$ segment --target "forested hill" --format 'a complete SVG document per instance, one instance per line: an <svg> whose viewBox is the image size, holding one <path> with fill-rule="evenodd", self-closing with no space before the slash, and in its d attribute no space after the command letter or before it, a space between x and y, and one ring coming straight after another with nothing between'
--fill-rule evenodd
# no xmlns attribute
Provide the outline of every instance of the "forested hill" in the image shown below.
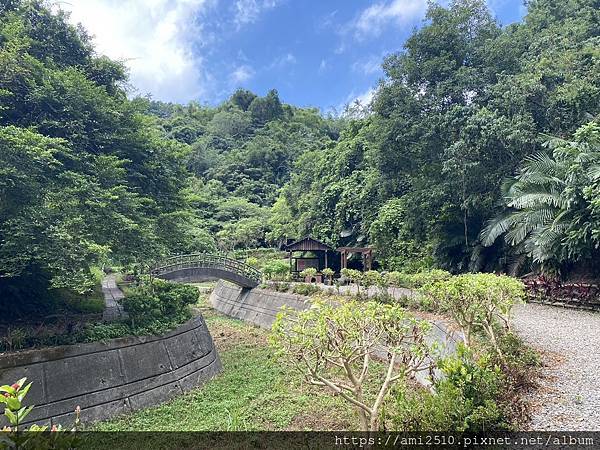
<svg viewBox="0 0 600 450"><path fill-rule="evenodd" d="M317 109L298 108L281 102L276 91L272 90L265 97L260 97L246 90L238 89L229 100L216 107L208 107L193 103L185 106L152 102L149 111L161 118L160 122L165 138L176 140L189 146L190 150L185 161L191 180L187 198L207 229L216 237L220 247L227 249L265 245L268 240L270 208L278 197L280 188L288 181L296 161L309 150L319 150L333 143L338 139L343 120L322 117Z"/></svg>
<svg viewBox="0 0 600 450"><path fill-rule="evenodd" d="M325 117L316 110L285 105L274 90L262 97L240 89L219 106L175 105L128 97L126 67L95 52L92 40L83 28L70 25L64 13L37 0L0 1L0 300L40 296L50 287L66 287L85 292L94 282L89 268L107 263L141 264L171 253L277 245L286 239L311 234L331 244L373 244L381 264L388 269L412 270L433 265L458 271L518 267L562 271L597 259L600 240L600 195L598 157L600 98L600 8L597 0L531 0L523 22L504 27L493 19L483 0L456 0L448 7L431 5L426 20L399 50L382 61L385 74L370 108L355 116Z"/></svg>

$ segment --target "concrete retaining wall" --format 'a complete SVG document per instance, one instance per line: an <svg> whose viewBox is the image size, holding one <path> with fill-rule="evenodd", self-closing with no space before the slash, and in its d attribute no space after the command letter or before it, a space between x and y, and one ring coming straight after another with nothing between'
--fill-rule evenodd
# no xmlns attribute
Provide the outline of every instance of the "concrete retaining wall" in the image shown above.
<svg viewBox="0 0 600 450"><path fill-rule="evenodd" d="M228 316L252 323L263 328L270 328L274 321L277 313L283 305L299 310L305 309L309 306L308 297L286 293L281 293L268 290L255 288L251 290L246 289L219 281L210 296L210 301L213 307L218 311Z"/></svg>
<svg viewBox="0 0 600 450"><path fill-rule="evenodd" d="M25 401L26 405L36 405L26 420L30 423L72 425L75 407L80 406L82 422L97 421L157 404L202 384L221 370L221 364L210 334L202 317L196 317L169 333L161 336L120 338L103 342L82 344L27 351L0 356L0 384L11 384L24 376L34 383Z"/></svg>

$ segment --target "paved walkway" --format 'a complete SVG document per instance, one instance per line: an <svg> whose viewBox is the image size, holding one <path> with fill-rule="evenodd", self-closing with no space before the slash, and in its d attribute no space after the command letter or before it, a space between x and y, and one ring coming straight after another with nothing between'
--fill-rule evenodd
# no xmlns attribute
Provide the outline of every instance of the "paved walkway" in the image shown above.
<svg viewBox="0 0 600 450"><path fill-rule="evenodd" d="M543 363L541 385L532 398L533 414L530 426L531 430L600 430L600 313L577 310L537 304L518 305L515 310L513 325L518 334L530 345L542 353Z"/></svg>
<svg viewBox="0 0 600 450"><path fill-rule="evenodd" d="M102 291L104 295L106 308L103 314L103 321L109 322L121 319L126 315L118 301L124 297L123 293L116 284L116 279L114 274L109 274L102 280Z"/></svg>

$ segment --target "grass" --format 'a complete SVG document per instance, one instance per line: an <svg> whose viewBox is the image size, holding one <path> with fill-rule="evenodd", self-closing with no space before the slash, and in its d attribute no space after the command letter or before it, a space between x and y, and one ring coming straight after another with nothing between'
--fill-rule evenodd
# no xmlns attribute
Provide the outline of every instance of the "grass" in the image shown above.
<svg viewBox="0 0 600 450"><path fill-rule="evenodd" d="M306 383L299 374L276 359L266 341L269 332L221 315L206 307L203 300L198 308L205 318L218 350L223 366L223 372L201 387L161 405L98 424L92 429L101 431L209 431L284 430L298 431L309 430L331 430L354 429L356 421L353 411L339 398Z"/></svg>

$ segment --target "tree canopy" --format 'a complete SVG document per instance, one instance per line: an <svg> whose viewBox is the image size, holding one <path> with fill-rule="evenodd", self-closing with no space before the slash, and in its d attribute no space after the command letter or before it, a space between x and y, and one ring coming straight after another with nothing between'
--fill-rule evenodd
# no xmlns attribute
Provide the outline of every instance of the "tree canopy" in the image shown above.
<svg viewBox="0 0 600 450"><path fill-rule="evenodd" d="M431 3L425 20L400 49L381 62L385 73L370 105L337 117L324 115L318 110L285 104L274 89L262 96L240 88L218 106L164 103L147 98L129 98L127 70L122 63L97 54L89 35L82 27L69 24L67 12L49 9L42 0L13 0L0 4L0 300L4 302L50 288L89 289L93 279L90 268L109 262L144 264L171 253L276 245L310 234L331 245L374 245L380 264L391 270L418 270L432 265L454 271L506 269L514 259L560 269L594 257L598 238L597 178L593 173L600 102L600 11L596 0L530 1L523 21L504 27L495 20L483 0L453 0L447 7ZM513 180L509 192L499 189L507 178ZM506 231L505 243L494 238Z"/></svg>

